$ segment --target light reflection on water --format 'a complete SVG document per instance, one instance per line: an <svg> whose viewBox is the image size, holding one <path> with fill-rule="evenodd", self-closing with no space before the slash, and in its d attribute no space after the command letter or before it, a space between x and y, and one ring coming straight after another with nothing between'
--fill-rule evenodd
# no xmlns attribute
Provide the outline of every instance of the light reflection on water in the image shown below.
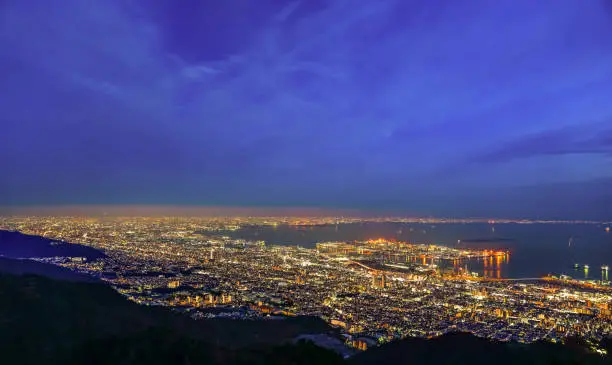
<svg viewBox="0 0 612 365"><path fill-rule="evenodd" d="M497 249L501 248L510 250L511 256L506 258L492 257L485 259L474 259L450 264L460 266L488 277L510 278L539 277L549 274L564 274L581 279L605 279L608 274L599 268L605 265L612 266L612 233L606 231L604 226L585 224L495 224L494 228L489 224L442 224L394 223L367 223L304 227L279 226L275 227L248 227L235 231L222 233L231 237L253 240L263 240L270 245L300 246L314 248L317 242L366 240L376 238L383 238L414 243L446 245L453 248L460 242L480 248ZM585 265L589 265L589 269L585 270ZM575 264L579 265L577 271Z"/></svg>

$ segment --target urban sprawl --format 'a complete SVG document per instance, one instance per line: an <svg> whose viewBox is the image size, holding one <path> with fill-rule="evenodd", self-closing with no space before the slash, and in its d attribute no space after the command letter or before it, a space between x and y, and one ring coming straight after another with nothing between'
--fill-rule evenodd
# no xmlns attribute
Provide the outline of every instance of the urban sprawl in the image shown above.
<svg viewBox="0 0 612 365"><path fill-rule="evenodd" d="M479 275L469 271L464 263L470 260L481 260L493 268L510 259L511 252L486 248L468 249L376 239L353 242L319 242L314 249L295 246L275 246L274 242L252 241L227 237L223 233L247 226L270 225L309 225L354 223L358 219L318 218L84 218L16 217L0 219L0 228L93 247L106 253L106 258L94 260L62 257L39 259L99 277L129 299L142 304L168 306L188 313L195 318L226 317L244 319L307 315L320 317L339 330L346 344L362 350L377 344L409 336L432 338L449 332L469 332L478 336L503 341L533 342L538 340L561 341L569 336L579 336L594 343L612 333L612 288L608 281L586 282L563 277L512 279Z"/></svg>

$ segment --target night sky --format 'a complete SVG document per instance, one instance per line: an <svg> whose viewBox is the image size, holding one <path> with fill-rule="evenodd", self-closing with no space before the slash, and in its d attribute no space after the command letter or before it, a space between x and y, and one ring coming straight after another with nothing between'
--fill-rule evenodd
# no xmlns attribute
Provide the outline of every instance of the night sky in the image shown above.
<svg viewBox="0 0 612 365"><path fill-rule="evenodd" d="M301 0L61 0L0 0L0 205L111 204L173 204L245 206L299 206L393 212L421 215L577 218L612 219L612 0Z"/></svg>

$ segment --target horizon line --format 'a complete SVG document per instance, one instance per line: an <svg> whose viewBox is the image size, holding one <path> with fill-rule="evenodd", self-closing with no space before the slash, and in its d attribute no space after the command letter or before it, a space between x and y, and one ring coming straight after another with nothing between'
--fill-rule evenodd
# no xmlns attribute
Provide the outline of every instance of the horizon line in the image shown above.
<svg viewBox="0 0 612 365"><path fill-rule="evenodd" d="M363 210L313 207L244 206L201 205L161 204L54 204L52 205L10 205L0 206L0 215L10 214L52 215L64 214L68 216L72 215L135 216L191 216L221 216L225 215L234 216L273 216L277 214L291 216L306 216L303 214L310 214L307 216L324 216L322 213L343 216L363 216Z"/></svg>
<svg viewBox="0 0 612 365"><path fill-rule="evenodd" d="M52 205L12 205L0 206L0 216L42 216L71 217L78 216L93 217L97 216L120 217L281 217L312 218L316 217L373 218L431 219L450 220L473 220L526 221L575 222L611 223L605 220L579 219L552 219L541 217L537 218L533 217L509 218L486 216L472 216L460 217L411 214L387 211L339 208L289 206L285 207L271 206L234 206L212 205L150 204L54 204Z"/></svg>

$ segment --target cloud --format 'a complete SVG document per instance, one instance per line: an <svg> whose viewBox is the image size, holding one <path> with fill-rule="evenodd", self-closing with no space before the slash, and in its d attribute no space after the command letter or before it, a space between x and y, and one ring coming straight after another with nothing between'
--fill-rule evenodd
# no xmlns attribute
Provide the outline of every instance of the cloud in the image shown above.
<svg viewBox="0 0 612 365"><path fill-rule="evenodd" d="M420 195L434 196L434 188L466 195L463 189L510 185L508 175L517 183L533 183L533 171L546 170L552 164L566 173L550 174L551 179L566 179L579 170L565 167L579 162L581 175L595 176L610 156L610 127L585 125L584 120L600 120L611 115L612 49L608 38L612 25L603 3L565 0L474 2L370 1L356 7L352 1L182 1L73 1L59 8L51 0L25 0L4 5L0 20L0 67L7 72L0 86L4 144L0 145L0 154L17 157L0 161L4 173L0 185L12 192L14 201L29 194L19 186L41 191L41 196L70 197L70 190L79 191L83 198L137 196L144 200L156 198L240 200L257 195L260 200L318 199L348 204ZM36 178L48 173L50 182L43 188ZM430 181L435 171L444 171L446 178ZM459 187L454 186L467 175L472 176ZM550 158L564 158L564 163L550 162Z"/></svg>
<svg viewBox="0 0 612 365"><path fill-rule="evenodd" d="M293 1L285 6L276 16L276 20L280 22L286 21L289 16L293 13L294 13L297 8L301 5L301 1Z"/></svg>
<svg viewBox="0 0 612 365"><path fill-rule="evenodd" d="M521 138L508 142L501 147L489 153L484 154L476 158L476 161L487 163L497 163L510 161L515 159L528 158L543 155L560 155L581 154L608 155L612 156L612 141L610 137L612 134L612 129L608 128L610 120L603 123L588 123L550 130L524 136ZM594 129L599 126L601 129Z"/></svg>
<svg viewBox="0 0 612 365"><path fill-rule="evenodd" d="M204 65L198 66L190 66L183 68L182 73L184 76L190 79L200 79L204 75L214 75L220 73L221 71L212 67Z"/></svg>

